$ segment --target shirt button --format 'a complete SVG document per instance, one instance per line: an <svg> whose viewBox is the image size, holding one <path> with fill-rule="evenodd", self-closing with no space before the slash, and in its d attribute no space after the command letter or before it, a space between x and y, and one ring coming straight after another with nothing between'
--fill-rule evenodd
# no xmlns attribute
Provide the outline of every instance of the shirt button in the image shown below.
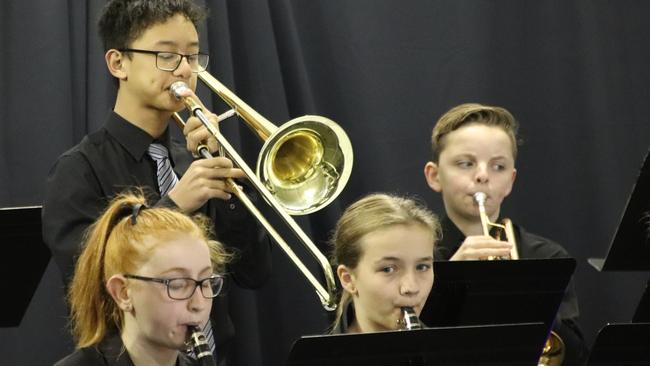
<svg viewBox="0 0 650 366"><path fill-rule="evenodd" d="M231 210L235 210L236 206L234 203L230 203L229 205L229 209Z"/></svg>

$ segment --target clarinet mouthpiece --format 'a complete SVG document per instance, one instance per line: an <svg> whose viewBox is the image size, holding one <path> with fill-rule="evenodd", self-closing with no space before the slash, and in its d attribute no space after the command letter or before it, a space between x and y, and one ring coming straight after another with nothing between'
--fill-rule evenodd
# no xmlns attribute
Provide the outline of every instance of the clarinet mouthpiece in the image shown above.
<svg viewBox="0 0 650 366"><path fill-rule="evenodd" d="M201 366L216 366L216 362L210 349L210 346L207 341L200 327L196 326L187 327L191 332L188 339L187 344L190 350L194 355L199 362Z"/></svg>
<svg viewBox="0 0 650 366"><path fill-rule="evenodd" d="M402 318L399 322L403 330L414 330L423 328L422 324L419 319L412 307L401 307L402 314Z"/></svg>

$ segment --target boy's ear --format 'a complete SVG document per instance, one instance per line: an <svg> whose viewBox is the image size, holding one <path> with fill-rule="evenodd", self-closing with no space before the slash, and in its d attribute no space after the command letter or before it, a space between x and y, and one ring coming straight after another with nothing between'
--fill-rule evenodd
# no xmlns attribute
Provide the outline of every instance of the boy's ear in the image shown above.
<svg viewBox="0 0 650 366"><path fill-rule="evenodd" d="M428 184L433 190L437 192L441 192L442 188L439 181L439 169L437 164L431 161L430 161L425 164L424 171L425 178Z"/></svg>
<svg viewBox="0 0 650 366"><path fill-rule="evenodd" d="M339 265L336 271L340 281L342 287L348 292L352 295L354 295L358 292L355 284L355 277L351 270L347 266L343 265Z"/></svg>
<svg viewBox="0 0 650 366"><path fill-rule="evenodd" d="M114 49L111 49L106 52L105 56L105 60L109 71L112 75L118 79L122 80L126 80L127 74L127 70L124 60L125 55L121 52Z"/></svg>
<svg viewBox="0 0 650 366"><path fill-rule="evenodd" d="M108 292L116 303L119 308L126 312L131 311L132 309L132 303L128 289L126 285L126 278L122 275L118 274L114 275L107 281L106 286Z"/></svg>

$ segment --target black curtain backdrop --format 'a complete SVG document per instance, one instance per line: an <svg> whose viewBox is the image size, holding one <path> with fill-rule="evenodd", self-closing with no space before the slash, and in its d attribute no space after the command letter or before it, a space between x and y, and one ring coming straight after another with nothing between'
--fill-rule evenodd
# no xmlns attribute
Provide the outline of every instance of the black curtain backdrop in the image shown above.
<svg viewBox="0 0 650 366"><path fill-rule="evenodd" d="M646 1L566 1L251 0L205 1L212 15L200 31L204 47L211 55L210 71L251 106L277 125L304 114L322 114L338 122L351 137L355 158L351 179L341 196L325 210L298 220L325 252L327 239L342 208L368 192L387 191L420 197L441 214L441 199L426 186L422 171L429 156L429 135L436 118L450 107L463 102L480 102L505 106L520 120L522 137L515 188L502 211L525 228L561 242L579 261L575 279L581 307L581 322L589 345L606 322L630 321L648 277L646 273L599 273L587 264L586 258L605 256L650 142L650 123L647 111L650 86L650 3ZM46 176L54 158L100 127L115 95L96 32L96 20L104 1L11 0L0 2L0 38L3 50L0 60L0 207L41 204ZM282 365L292 342L301 335L322 333L330 321L317 296L279 248L274 249L274 272L267 285L259 291L231 289L234 316L239 334L236 342L239 365ZM10 365L47 365L73 350L66 326L62 286L57 268L51 261L20 326L0 329L0 363ZM253 167L262 143L239 121L225 121L223 129ZM3 281L18 281L28 267L17 271L1 268ZM220 112L224 106L216 100L210 105ZM212 98L203 87L200 93L205 101ZM11 294L2 294L2 301L11 301ZM318 273L308 255L303 258Z"/></svg>

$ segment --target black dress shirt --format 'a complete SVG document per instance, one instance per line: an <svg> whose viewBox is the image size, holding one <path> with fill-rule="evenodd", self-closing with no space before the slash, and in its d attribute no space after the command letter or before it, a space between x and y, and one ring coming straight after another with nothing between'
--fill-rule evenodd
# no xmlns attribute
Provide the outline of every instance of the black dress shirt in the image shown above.
<svg viewBox="0 0 650 366"><path fill-rule="evenodd" d="M100 215L112 198L128 189L143 188L149 201L164 206L176 206L168 196L159 197L155 163L147 153L147 148L155 140L147 133L112 111L102 129L85 137L79 144L60 156L52 168L47 180L46 194L42 209L43 237L62 273L65 285L70 282L74 269L74 264L79 253L84 232ZM235 259L228 268L230 277L239 285L246 288L260 287L270 275L271 267L270 242L258 222L234 196L230 201L211 199L199 210L213 219L216 236L228 249L236 254ZM232 337L234 330L228 314L226 296L220 296L214 299L212 315L216 347ZM181 177L194 159L182 143L172 141L168 129L158 141L169 149L171 162L177 175ZM256 200L256 195L250 195L252 200Z"/></svg>
<svg viewBox="0 0 650 366"><path fill-rule="evenodd" d="M55 366L134 366L134 365L128 353L124 347L123 343L119 335L113 335L107 337L101 342L95 346L82 348L67 356L53 365ZM200 366L199 362L191 358L180 352L175 366Z"/></svg>
<svg viewBox="0 0 650 366"><path fill-rule="evenodd" d="M584 342L584 338L577 321L579 315L578 302L572 279L567 287L565 295L558 311L553 329L563 340L566 346L566 352L564 366L579 366L584 364L588 355L588 351ZM513 225L519 257L525 259L563 258L570 257L567 251L559 244L546 238L528 232L520 226ZM441 222L443 239L436 245L434 260L449 260L460 247L466 237L454 223L447 217L443 217Z"/></svg>

